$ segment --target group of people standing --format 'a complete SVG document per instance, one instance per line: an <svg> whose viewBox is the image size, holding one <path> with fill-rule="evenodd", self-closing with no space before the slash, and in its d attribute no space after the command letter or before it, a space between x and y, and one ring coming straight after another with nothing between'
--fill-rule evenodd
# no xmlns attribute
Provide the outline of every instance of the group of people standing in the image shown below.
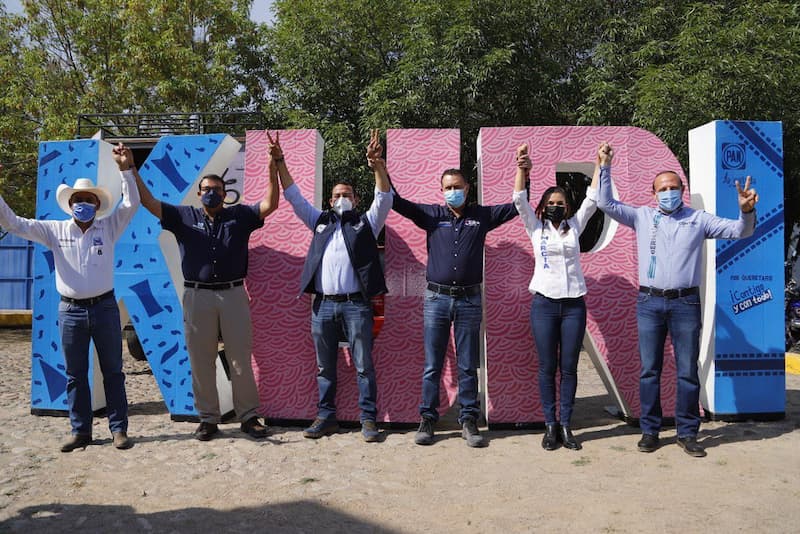
<svg viewBox="0 0 800 534"><path fill-rule="evenodd" d="M527 200L526 184L532 163L526 144L516 148L517 167L511 203L491 206L466 203L470 186L461 169L446 169L440 179L443 204L418 204L403 198L390 182L378 131L372 130L366 156L375 178L375 197L366 212L358 212L359 198L352 183L337 180L325 210L308 203L292 180L278 136L269 136L269 179L263 199L254 205L224 206L225 182L219 175L205 175L198 185L202 208L172 205L154 198L135 169L132 150L120 144L112 151L122 176L123 203L106 219L99 218L113 209L108 191L80 178L72 188L62 184L57 194L60 207L73 218L62 221L39 221L17 217L0 197L0 226L53 250L57 289L61 296L59 323L68 379L67 390L72 436L61 448L65 453L92 443L92 416L88 380L89 338L95 341L102 369L114 446L123 450L133 445L127 434L127 406L122 369L119 313L113 293L113 246L141 202L178 241L184 278L183 313L195 405L200 421L194 436L203 442L217 435L220 412L214 372L219 337L225 340L235 411L243 433L255 439L266 437L268 428L258 420L258 395L251 365L252 337L248 295L244 288L249 237L279 205L279 184L297 217L313 234L300 281L300 291L313 294L311 331L316 353L319 398L316 418L302 434L312 440L338 431L335 404L339 331L345 333L357 374L362 438L368 442L380 441L382 434L377 425L377 384L373 359L373 314L370 299L387 291L376 241L391 208L426 232L428 256L423 312L425 357L419 427L413 439L419 445L432 445L438 413L440 379L451 330L454 336L462 436L471 448L488 444L479 431L478 375L482 310L483 257L486 234L520 214L534 252L530 322L539 360L538 380L545 421L543 449L581 449L570 425L577 384L577 364L586 326L586 284L581 270L579 237L596 208L636 231L639 266L637 317L641 363L640 387L642 436L637 449L646 453L658 449L661 426L660 382L666 333L670 332L677 365L677 443L691 456L706 455L697 438L700 423L697 361L699 356L701 248L702 239L747 237L754 231L757 195L748 178L743 188L736 182L740 212L738 220L720 218L682 205L684 186L677 172L658 173L651 188L658 207L631 207L613 198L611 187L612 146L600 143L593 179L579 208L571 205L562 187L548 187L534 209Z"/></svg>

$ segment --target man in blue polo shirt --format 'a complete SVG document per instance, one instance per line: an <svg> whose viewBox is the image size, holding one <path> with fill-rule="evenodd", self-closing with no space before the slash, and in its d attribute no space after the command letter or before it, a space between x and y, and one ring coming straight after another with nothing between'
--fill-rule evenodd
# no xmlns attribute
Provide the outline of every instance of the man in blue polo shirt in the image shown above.
<svg viewBox="0 0 800 534"><path fill-rule="evenodd" d="M458 398L460 405L459 422L462 426L462 436L470 447L482 447L486 444L477 427L480 411L477 371L480 354L480 330L482 318L482 293L484 244L487 233L517 216L517 211L513 203L492 206L466 205L469 185L460 169L444 170L440 183L444 198L444 205L416 204L402 198L395 191L394 210L427 232L428 262L426 276L428 282L424 304L425 367L423 375L422 400L420 407L421 422L414 441L421 446L433 444L433 427L438 418L440 378L452 324L454 332L458 373Z"/></svg>
<svg viewBox="0 0 800 534"><path fill-rule="evenodd" d="M234 410L241 423L241 430L254 439L267 436L267 429L257 418L259 399L251 364L252 344L252 330L248 296L243 286L248 264L248 242L250 234L264 225L264 219L278 207L277 173L274 162L270 161L270 180L264 197L258 204L224 207L225 183L219 175L208 174L200 180L198 194L203 208L169 204L155 199L136 172L136 182L144 207L161 221L162 227L175 235L181 253L184 284L183 306L185 334L192 373L192 383L195 405L201 421L194 434L198 440L209 441L218 431L220 412L216 381L216 362L220 333L225 344L225 355L230 367Z"/></svg>
<svg viewBox="0 0 800 534"><path fill-rule="evenodd" d="M632 207L613 198L611 187L611 165L613 151L610 145L604 143L601 147L600 185L598 193L598 207L615 220L634 229L636 234L640 285L637 300L637 320L641 366L640 381L641 427L643 435L638 444L638 451L651 453L658 448L662 417L660 398L660 381L666 335L670 333L675 357L678 383L675 415L677 430L677 443L689 456L702 457L706 455L704 448L696 439L700 424L698 363L701 322L699 287L701 277L702 245L705 239L735 239L751 236L755 227L755 207L758 197L748 177L743 190L736 181L740 214L737 220L723 218L684 206L682 200L684 185L676 172L663 171L654 178L652 190L657 207Z"/></svg>

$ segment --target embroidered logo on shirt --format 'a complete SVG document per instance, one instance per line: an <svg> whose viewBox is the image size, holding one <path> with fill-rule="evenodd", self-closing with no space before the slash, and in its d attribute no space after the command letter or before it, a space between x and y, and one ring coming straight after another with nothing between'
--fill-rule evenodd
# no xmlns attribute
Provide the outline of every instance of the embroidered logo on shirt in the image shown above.
<svg viewBox="0 0 800 534"><path fill-rule="evenodd" d="M102 238L100 237L93 237L93 243L92 241L93 246L102 246L103 244Z"/></svg>
<svg viewBox="0 0 800 534"><path fill-rule="evenodd" d="M465 226L480 226L480 221L472 219L466 219L464 222Z"/></svg>

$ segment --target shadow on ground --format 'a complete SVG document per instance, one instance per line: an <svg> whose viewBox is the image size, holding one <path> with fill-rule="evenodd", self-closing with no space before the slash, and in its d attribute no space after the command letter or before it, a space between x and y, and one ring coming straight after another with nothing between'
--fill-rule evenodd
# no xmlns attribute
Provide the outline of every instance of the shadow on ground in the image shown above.
<svg viewBox="0 0 800 534"><path fill-rule="evenodd" d="M259 507L243 507L224 511L204 508L189 508L151 513L138 513L130 506L80 505L49 504L33 506L20 510L17 515L0 523L0 532L50 533L55 532L116 532L120 533L163 532L189 533L204 532L246 533L259 532L303 532L392 533L397 531L333 510L309 501L296 501L287 503L263 505Z"/></svg>

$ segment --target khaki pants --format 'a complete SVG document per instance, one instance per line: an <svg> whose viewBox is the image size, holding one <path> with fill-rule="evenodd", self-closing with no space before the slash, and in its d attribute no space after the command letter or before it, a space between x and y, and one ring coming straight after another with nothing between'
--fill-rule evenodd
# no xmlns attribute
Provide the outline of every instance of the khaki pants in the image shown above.
<svg viewBox="0 0 800 534"><path fill-rule="evenodd" d="M243 286L228 289L216 290L185 288L183 299L184 327L192 374L192 383L195 406L202 422L218 423L220 418L219 400L216 385L216 363L218 347L218 338L220 331L224 342L226 358L230 365L234 409L239 421L245 421L257 415L259 400L251 363L252 345L252 329L248 296Z"/></svg>

